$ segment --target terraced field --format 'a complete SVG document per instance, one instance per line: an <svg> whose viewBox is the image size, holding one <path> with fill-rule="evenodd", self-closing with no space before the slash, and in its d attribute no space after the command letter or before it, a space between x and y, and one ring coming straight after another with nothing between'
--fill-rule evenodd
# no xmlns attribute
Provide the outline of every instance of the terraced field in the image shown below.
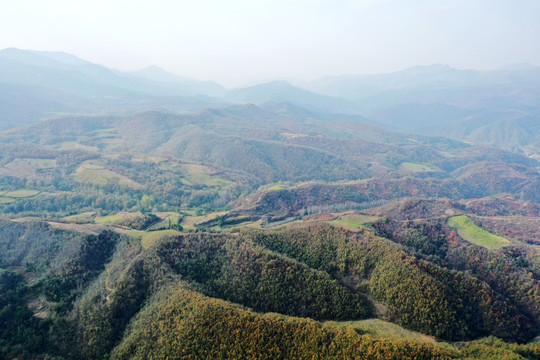
<svg viewBox="0 0 540 360"><path fill-rule="evenodd" d="M41 193L40 191L31 189L17 189L19 190L9 191L0 191L0 204L6 204L10 203L15 202L20 199L32 197L37 195Z"/></svg>
<svg viewBox="0 0 540 360"><path fill-rule="evenodd" d="M491 233L481 228L472 222L472 220L467 216L462 215L458 216L455 216L448 219L448 225L457 231L459 235L465 240L477 245L490 249L500 249L510 244L510 241L500 236Z"/></svg>
<svg viewBox="0 0 540 360"><path fill-rule="evenodd" d="M143 187L142 185L132 180L127 177L106 169L99 165L86 163L78 168L75 172L75 181L92 185L103 186L110 184L116 184L134 189L139 189Z"/></svg>

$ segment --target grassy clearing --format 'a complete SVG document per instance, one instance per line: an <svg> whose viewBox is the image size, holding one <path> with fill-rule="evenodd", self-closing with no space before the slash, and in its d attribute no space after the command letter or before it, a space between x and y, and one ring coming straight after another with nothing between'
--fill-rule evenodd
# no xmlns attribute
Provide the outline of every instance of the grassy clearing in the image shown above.
<svg viewBox="0 0 540 360"><path fill-rule="evenodd" d="M413 172L433 172L437 171L437 170L427 165L415 163L405 162L404 162L400 165L407 170Z"/></svg>
<svg viewBox="0 0 540 360"><path fill-rule="evenodd" d="M256 221L252 221L244 222L230 226L225 227L225 230L232 232L238 231L239 229L246 228L262 229L262 220L258 220Z"/></svg>
<svg viewBox="0 0 540 360"><path fill-rule="evenodd" d="M90 163L86 162L87 163L83 163L76 171L78 173L82 172L86 170L100 170L104 169L104 167L100 165Z"/></svg>
<svg viewBox="0 0 540 360"><path fill-rule="evenodd" d="M287 226L290 224L294 223L298 223L303 222L303 220L299 220L294 216L290 217L288 217L282 220L274 222L270 222L264 227L267 228L277 228Z"/></svg>
<svg viewBox="0 0 540 360"><path fill-rule="evenodd" d="M115 214L95 218L94 222L100 224L123 225L130 222L134 221L144 216L141 212L120 212Z"/></svg>
<svg viewBox="0 0 540 360"><path fill-rule="evenodd" d="M63 142L56 145L54 147L61 150L68 150L79 149L92 152L99 152L99 148L96 146L91 146L80 144L79 142L75 141L66 141L68 142Z"/></svg>
<svg viewBox="0 0 540 360"><path fill-rule="evenodd" d="M203 185L209 187L225 187L229 186L234 183L230 181L219 177L218 176L198 175L193 175L189 177L189 181L194 184L199 185Z"/></svg>
<svg viewBox="0 0 540 360"><path fill-rule="evenodd" d="M149 231L153 231L164 230L169 228L169 223L168 219L164 219L144 230Z"/></svg>
<svg viewBox="0 0 540 360"><path fill-rule="evenodd" d="M212 213L201 216L185 216L182 220L180 224L184 229L195 229L197 225L213 219L217 217L217 216L221 216L227 214L227 212L218 212L216 213Z"/></svg>
<svg viewBox="0 0 540 360"><path fill-rule="evenodd" d="M139 189L143 187L142 185L124 176L109 170L103 169L100 165L85 164L76 170L75 181L98 186L104 186L110 184L116 184L134 189Z"/></svg>
<svg viewBox="0 0 540 360"><path fill-rule="evenodd" d="M413 331L404 328L396 324L378 319L367 319L367 320L339 322L329 321L323 323L325 326L342 329L350 327L362 333L367 333L376 337L386 338L398 340L405 340L424 343L436 344L437 342L434 337L429 336Z"/></svg>
<svg viewBox="0 0 540 360"><path fill-rule="evenodd" d="M133 239L140 241L141 241L143 236L146 234L144 231L138 230L130 230L124 233L125 234Z"/></svg>
<svg viewBox="0 0 540 360"><path fill-rule="evenodd" d="M195 184L200 185L204 185L210 187L224 187L228 186L232 184L232 182L222 178L217 175L218 173L217 171L209 167L203 165L195 164L182 164L184 171L187 175L187 180Z"/></svg>
<svg viewBox="0 0 540 360"><path fill-rule="evenodd" d="M103 225L99 224L87 223L80 224L76 223L63 223L58 222L48 221L48 224L57 229L90 234L97 235L103 231L107 229L107 227Z"/></svg>
<svg viewBox="0 0 540 360"><path fill-rule="evenodd" d="M94 222L101 224L117 224L121 222L125 219L124 215L120 213L117 214L100 217L95 218Z"/></svg>
<svg viewBox="0 0 540 360"><path fill-rule="evenodd" d="M149 227L151 227L162 220L152 214L144 214L140 212L120 212L115 214L101 217L94 218L94 222L98 224L106 224L113 225L117 227L125 230L129 229L140 230L145 230Z"/></svg>
<svg viewBox="0 0 540 360"><path fill-rule="evenodd" d="M348 213L343 215L342 215L337 219L330 221L330 223L339 226L348 230L359 230L360 228L364 228L364 224L372 222L377 220L379 218L376 216L367 215L352 213Z"/></svg>
<svg viewBox="0 0 540 360"><path fill-rule="evenodd" d="M108 170L86 170L79 173L75 176L75 181L88 184L100 186L104 186L108 184L112 180L116 178L115 174L107 171Z"/></svg>
<svg viewBox="0 0 540 360"><path fill-rule="evenodd" d="M77 214L69 216L63 218L64 221L72 223L76 223L81 224L86 223L90 223L94 221L95 213L96 212L84 212L86 213Z"/></svg>
<svg viewBox="0 0 540 360"><path fill-rule="evenodd" d="M22 216L24 217L19 217L11 219L11 221L24 223L25 222L42 222L43 220L44 219L38 216Z"/></svg>
<svg viewBox="0 0 540 360"><path fill-rule="evenodd" d="M12 176L19 177L33 177L45 170L51 169L57 167L56 160L52 159L19 158L14 159L14 160L0 168L2 175Z"/></svg>
<svg viewBox="0 0 540 360"><path fill-rule="evenodd" d="M144 233L144 234L141 239L141 244L143 248L147 249L158 242L162 239L167 237L180 235L182 233L176 230L162 230L160 231L153 231Z"/></svg>
<svg viewBox="0 0 540 360"><path fill-rule="evenodd" d="M49 169L54 168L57 166L56 159L47 159L27 158L18 158L6 166L14 165L17 164L17 166L27 166L36 170Z"/></svg>
<svg viewBox="0 0 540 360"><path fill-rule="evenodd" d="M455 216L448 219L448 225L457 231L460 237L461 237L465 240L477 245L490 249L500 249L510 244L510 241L500 236L492 234L481 228L472 222L472 220L467 216L461 215L459 216Z"/></svg>
<svg viewBox="0 0 540 360"><path fill-rule="evenodd" d="M4 196L14 198L22 198L31 197L36 195L40 193L41 192L37 190L21 189L5 193Z"/></svg>
<svg viewBox="0 0 540 360"><path fill-rule="evenodd" d="M225 187L229 186L234 183L217 175L220 173L219 172L207 166L198 164L182 164L165 162L160 165L161 170L170 171L179 174L182 178L181 180L185 185L190 186Z"/></svg>
<svg viewBox="0 0 540 360"><path fill-rule="evenodd" d="M162 219L164 219L163 220L157 223L146 229L146 230L151 231L167 229L171 226L178 225L180 224L183 216L177 213L171 212L169 213L157 213L156 215Z"/></svg>

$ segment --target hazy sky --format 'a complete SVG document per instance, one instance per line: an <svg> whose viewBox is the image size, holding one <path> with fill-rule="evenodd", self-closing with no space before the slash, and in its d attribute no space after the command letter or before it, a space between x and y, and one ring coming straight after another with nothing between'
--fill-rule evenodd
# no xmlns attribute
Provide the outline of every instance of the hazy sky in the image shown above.
<svg viewBox="0 0 540 360"><path fill-rule="evenodd" d="M508 63L527 62L540 65L540 0L250 0L0 0L0 48L13 47L39 50L64 51L94 62L124 70L132 70L155 64L177 74L204 80L214 80L229 86L242 84L252 80L278 78L310 79L328 75L390 72L420 64L444 63L459 68L492 69Z"/></svg>

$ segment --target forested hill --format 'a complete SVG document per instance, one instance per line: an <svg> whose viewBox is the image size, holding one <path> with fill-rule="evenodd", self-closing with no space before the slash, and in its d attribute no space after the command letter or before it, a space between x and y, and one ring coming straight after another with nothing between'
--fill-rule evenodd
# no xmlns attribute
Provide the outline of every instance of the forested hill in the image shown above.
<svg viewBox="0 0 540 360"><path fill-rule="evenodd" d="M331 122L328 114L311 112L288 104L269 104L263 108L247 105L205 110L194 114L177 115L169 113L147 112L124 116L98 116L66 117L50 120L29 127L0 132L0 179L6 192L26 189L39 196L6 197L2 212L46 211L64 215L92 211L97 207L107 212L141 210L178 211L182 209L199 207L225 209L237 206L233 201L259 190L263 192L279 181L281 189L301 185L288 209L293 213L303 207L331 202L360 202L397 199L406 196L450 197L454 199L480 197L502 193L524 194L526 200L537 201L539 181L535 160L512 152L485 146L474 146L442 138L434 138L389 131L365 122L361 118L344 116ZM340 183L321 186L331 191L317 200L303 190L302 182L356 182L363 179L362 185ZM263 196L267 198L290 191L284 190ZM350 195L332 195L342 190ZM106 199L99 195L98 190L108 194ZM152 199L142 205L143 196Z"/></svg>
<svg viewBox="0 0 540 360"><path fill-rule="evenodd" d="M465 271L455 257L463 252L458 239L439 237L449 243L446 258L455 268L437 265L414 255L400 245L366 231L351 232L320 223L312 223L272 231L246 230L230 234L180 234L144 240L111 232L92 235L54 229L45 222L2 222L2 245L0 255L3 307L10 303L11 311L0 313L4 325L2 355L26 358L46 358L45 354L73 359L82 358L144 358L149 354L183 358L191 356L204 357L310 358L314 357L373 359L392 357L407 359L477 358L478 351L488 351L498 356L538 356L538 345L507 345L493 340L474 342L458 347L436 345L432 340L413 343L375 337L364 332L362 319L377 316L397 322L408 328L448 340L467 340L491 334L509 341L526 341L537 334L538 309L528 300L512 293L512 274L504 275L496 285L482 273ZM494 255L486 252L475 255L488 264ZM383 222L374 224L379 233L393 223ZM511 261L509 254L501 253L497 261ZM207 341L218 336L219 342ZM297 317L310 317L323 322Z"/></svg>

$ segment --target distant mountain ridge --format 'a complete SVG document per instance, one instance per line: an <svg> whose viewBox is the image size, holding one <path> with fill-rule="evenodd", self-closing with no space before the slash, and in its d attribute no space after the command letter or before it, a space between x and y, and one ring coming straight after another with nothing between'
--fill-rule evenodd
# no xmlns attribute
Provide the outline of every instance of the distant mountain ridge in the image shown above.
<svg viewBox="0 0 540 360"><path fill-rule="evenodd" d="M204 94L224 91L222 87L216 84L187 79L182 82L167 83L155 81L95 64L66 53L11 49L0 50L0 92L4 94L0 99L0 129L7 129L36 122L40 120L65 114L85 114L122 113L153 109L184 112L197 110L221 102Z"/></svg>
<svg viewBox="0 0 540 360"><path fill-rule="evenodd" d="M490 71L458 70L446 65L435 64L428 66L418 66L394 73L374 75L350 75L327 77L301 84L304 88L326 95L345 98L355 102L361 109L360 113L370 119L378 122L387 128L433 136L444 136L459 140L480 144L489 144L520 152L536 158L540 157L539 139L540 135L540 67L528 64L516 64Z"/></svg>
<svg viewBox="0 0 540 360"><path fill-rule="evenodd" d="M0 51L1 66L0 70L0 81L14 83L20 82L51 87L63 90L80 91L84 90L84 86L93 85L92 94L97 95L101 93L110 94L112 89L117 89L111 93L139 92L156 95L178 96L206 94L202 89L196 89L203 83L188 78L176 77L174 82L178 86L171 86L160 81L152 79L147 76L137 76L133 73L129 73L111 69L81 59L72 55L63 53L28 51L11 48ZM224 90L218 84L212 83L212 87ZM173 79L175 75L169 74L169 78ZM5 72L10 69L12 70L11 74ZM50 79L47 75L54 75ZM143 75L148 73L143 70ZM25 75L20 71L26 71ZM166 72L162 71L161 76ZM51 74L54 68L55 72Z"/></svg>
<svg viewBox="0 0 540 360"><path fill-rule="evenodd" d="M301 86L312 91L330 96L342 97L351 100L357 100L367 96L388 91L403 90L433 90L463 88L473 88L479 86L509 84L517 83L522 84L537 84L540 77L540 66L528 65L510 65L497 70L483 71L469 69L465 70L459 70L446 65L434 64L432 65L420 65L392 73L371 75L351 75L329 76L311 81L303 82Z"/></svg>
<svg viewBox="0 0 540 360"><path fill-rule="evenodd" d="M240 88L229 91L227 98L233 102L245 102L257 104L267 102L289 102L304 107L310 108L317 111L325 111L358 114L360 110L359 106L353 102L341 98L322 95L296 87L285 81L273 81L266 83L260 84L244 88Z"/></svg>
<svg viewBox="0 0 540 360"><path fill-rule="evenodd" d="M215 82L199 81L173 74L154 65L137 71L125 72L98 65L66 53L14 49L0 50L0 106L0 130L7 129L66 114L126 114L148 110L181 113L198 111L208 108L221 108L229 104L287 104L325 115L324 121L344 120L344 115L383 126L389 129L432 136L442 136L478 144L488 144L519 152L533 158L540 158L540 129L540 67L528 64L516 64L490 71L460 70L444 65L417 66L390 74L331 76L295 85L283 80L266 82L251 86L227 90Z"/></svg>

